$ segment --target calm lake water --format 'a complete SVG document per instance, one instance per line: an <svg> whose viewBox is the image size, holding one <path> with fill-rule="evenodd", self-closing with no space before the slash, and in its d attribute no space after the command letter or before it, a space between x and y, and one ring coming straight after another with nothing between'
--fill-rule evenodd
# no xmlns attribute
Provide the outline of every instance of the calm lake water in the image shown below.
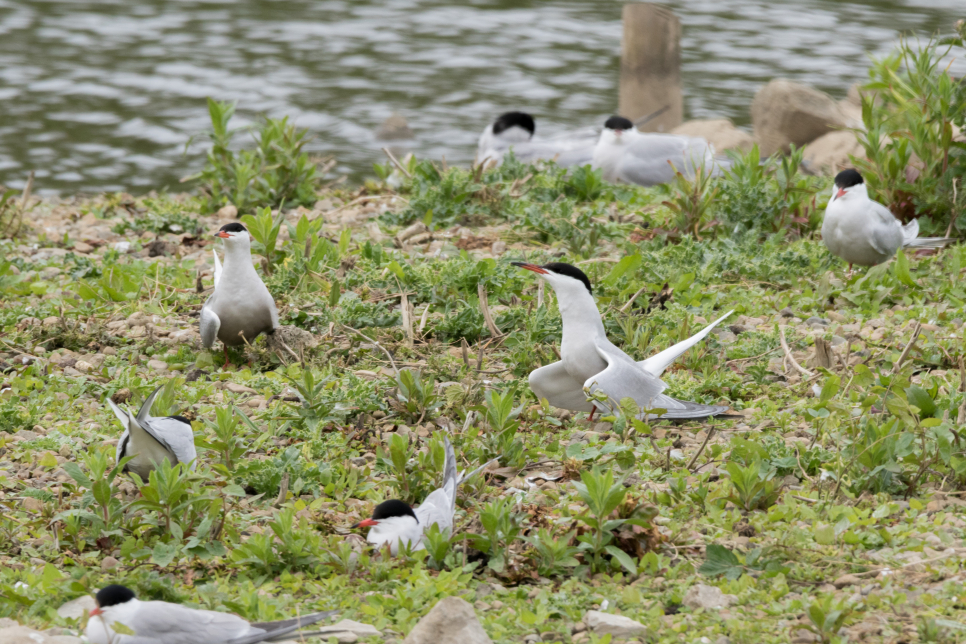
<svg viewBox="0 0 966 644"><path fill-rule="evenodd" d="M238 100L238 127L262 115L290 115L313 135L311 149L338 157L337 171L356 181L371 175L371 163L384 161L373 132L396 109L407 118L417 137L409 145L417 154L464 164L472 159L479 131L500 111L525 108L537 117L538 133L549 134L574 126L597 125L616 108L621 28L621 3L580 0L505 1L473 0L454 6L430 0L358 0L86 1L0 0L0 184L21 187L30 168L37 171L36 189L46 192L180 190L178 179L200 169L204 156L204 142L185 143L208 127L205 97ZM759 85L779 75L817 86L841 98L850 84L866 78L869 56L889 52L900 32L926 36L939 30L947 32L964 11L963 0L908 0L853 2L830 0L678 0L666 3L682 17L686 111L689 117L727 117L746 126L750 101Z"/></svg>

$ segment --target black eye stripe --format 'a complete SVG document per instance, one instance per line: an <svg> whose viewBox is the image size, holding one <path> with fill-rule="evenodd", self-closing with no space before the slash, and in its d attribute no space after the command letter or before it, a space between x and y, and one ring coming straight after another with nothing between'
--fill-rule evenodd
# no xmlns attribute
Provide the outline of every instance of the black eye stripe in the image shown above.
<svg viewBox="0 0 966 644"><path fill-rule="evenodd" d="M516 126L526 130L532 135L535 133L535 122L532 116L523 112L508 112L499 116L493 123L492 130L494 134L499 134L511 127Z"/></svg>
<svg viewBox="0 0 966 644"><path fill-rule="evenodd" d="M834 181L835 185L840 188L849 188L864 183L864 179L858 171L854 169L846 169L837 174Z"/></svg>
<svg viewBox="0 0 966 644"><path fill-rule="evenodd" d="M585 273L575 266L565 263L556 262L547 264L541 267L554 273L568 276L583 282L587 289L592 295L592 288L589 279Z"/></svg>
<svg viewBox="0 0 966 644"><path fill-rule="evenodd" d="M607 119L604 125L605 128L620 130L630 130L634 128L633 124L629 119L616 115Z"/></svg>
<svg viewBox="0 0 966 644"><path fill-rule="evenodd" d="M226 224L219 229L220 231L232 233L247 232L247 230L242 224L235 222L231 222L233 223Z"/></svg>

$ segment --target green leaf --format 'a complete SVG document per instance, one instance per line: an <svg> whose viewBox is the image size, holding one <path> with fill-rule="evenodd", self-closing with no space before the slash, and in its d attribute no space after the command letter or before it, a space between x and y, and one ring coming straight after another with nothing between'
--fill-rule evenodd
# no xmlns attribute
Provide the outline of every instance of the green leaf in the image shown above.
<svg viewBox="0 0 966 644"><path fill-rule="evenodd" d="M630 271L635 271L641 266L643 261L640 253L623 257L619 262L618 262L604 279L604 283L610 286L614 285L622 276Z"/></svg>
<svg viewBox="0 0 966 644"><path fill-rule="evenodd" d="M606 546L605 551L615 558L628 573L632 575L637 575L637 566L633 559L625 552L614 546Z"/></svg>
<svg viewBox="0 0 966 644"><path fill-rule="evenodd" d="M912 288L918 288L918 284L912 278L909 268L909 262L901 248L899 249L896 256L896 261L894 271L897 279L904 284Z"/></svg>
<svg viewBox="0 0 966 644"><path fill-rule="evenodd" d="M168 566L175 558L178 553L178 547L173 544L158 543L152 550L151 562L163 568Z"/></svg>
<svg viewBox="0 0 966 644"><path fill-rule="evenodd" d="M88 478L77 464L68 460L62 466L62 467L68 475L84 488L89 489L93 487L93 482Z"/></svg>
<svg viewBox="0 0 966 644"><path fill-rule="evenodd" d="M937 410L937 406L926 390L918 386L914 385L905 389L907 400L910 404L919 408L920 412L920 417L927 418L934 416Z"/></svg>
<svg viewBox="0 0 966 644"><path fill-rule="evenodd" d="M397 277L401 280L405 280L405 274L401 266L394 260L387 265L388 270L392 272Z"/></svg>
<svg viewBox="0 0 966 644"><path fill-rule="evenodd" d="M729 549L718 544L709 544L706 549L706 560L701 565L698 570L700 574L711 577L725 575L731 578L737 578L743 570L737 556Z"/></svg>
<svg viewBox="0 0 966 644"><path fill-rule="evenodd" d="M824 545L831 545L835 543L835 531L834 526L826 524L819 524L814 531L814 537L817 544Z"/></svg>

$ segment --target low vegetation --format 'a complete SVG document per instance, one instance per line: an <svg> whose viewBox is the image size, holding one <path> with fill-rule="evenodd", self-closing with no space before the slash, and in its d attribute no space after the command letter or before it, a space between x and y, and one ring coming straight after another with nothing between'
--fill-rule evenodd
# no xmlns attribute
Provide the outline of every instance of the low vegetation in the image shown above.
<svg viewBox="0 0 966 644"><path fill-rule="evenodd" d="M77 626L55 612L63 602L111 582L126 582L142 596L230 610L258 622L331 607L400 640L440 597L458 594L471 601L493 641L607 642L580 622L588 609L619 612L646 625L649 641L730 642L957 641L966 627L960 561L966 549L966 368L963 364L966 250L958 244L938 254L906 256L846 279L843 265L815 237L830 182L798 173L794 155L762 165L739 159L729 176L648 189L605 184L594 171L527 167L511 159L495 170L444 169L424 159L376 169L380 180L357 190L259 193L258 182L226 178L229 107L212 103L225 145L210 160L201 196L105 196L78 203L40 202L28 244L1 242L0 296L0 615L39 626ZM553 294L510 260L575 262L588 273L611 340L639 360L687 336L728 310L736 314L665 374L671 396L730 406L739 417L702 423L641 422L631 402L595 423L536 401L525 380L530 370L556 360L561 326ZM311 332L315 341L274 353L261 337L224 372L217 356L200 348L196 316L211 284L211 232L226 220L204 214L231 200L244 216L283 324ZM497 457L498 466L461 486L454 532L430 532L426 550L391 558L369 549L349 528L386 497L418 502L440 483L444 435L450 436L463 469ZM179 413L193 421L200 455L197 471L162 466L143 482L118 472L113 446L121 431L103 398L135 407L155 386L166 381L154 413ZM712 608L689 593L698 583L722 590L726 608ZM948 226L959 205L915 202ZM956 142L944 172L962 172L961 143Z"/></svg>

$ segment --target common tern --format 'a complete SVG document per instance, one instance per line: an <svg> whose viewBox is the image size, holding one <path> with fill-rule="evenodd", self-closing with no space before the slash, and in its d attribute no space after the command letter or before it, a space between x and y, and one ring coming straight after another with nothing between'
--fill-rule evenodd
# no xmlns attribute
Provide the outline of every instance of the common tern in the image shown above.
<svg viewBox="0 0 966 644"><path fill-rule="evenodd" d="M366 540L378 548L388 545L392 555L397 555L401 548L409 547L413 550L424 549L424 531L435 523L441 530L452 528L455 513L457 488L461 482L475 475L487 466L489 462L467 474L458 472L454 450L448 437L444 437L445 454L442 486L428 495L418 508L414 509L403 501L396 499L384 501L375 507L371 518L365 519L351 527L370 527Z"/></svg>
<svg viewBox="0 0 966 644"><path fill-rule="evenodd" d="M91 613L84 633L92 644L252 644L281 637L333 615L339 611L318 612L292 619L265 623L250 623L233 614L191 608L163 601L139 601L130 589L121 585L109 585L96 593L97 606ZM125 628L114 629L114 624L122 624Z"/></svg>
<svg viewBox="0 0 966 644"><path fill-rule="evenodd" d="M822 238L830 252L848 262L850 273L853 265L872 266L882 263L894 256L899 248L941 248L956 240L952 238L918 238L919 226L916 219L903 226L887 207L869 198L867 187L861 174L853 169L845 169L835 176L832 196L827 206L822 227Z"/></svg>
<svg viewBox="0 0 966 644"><path fill-rule="evenodd" d="M120 407L108 396L107 401L115 415L124 427L124 431L117 445L116 452L117 461L130 456L134 458L126 464L124 471L133 471L143 480L147 480L151 471L164 460L168 460L173 466L179 463L189 464L190 469L195 469L197 454L194 442L194 434L189 420L181 416L159 417L151 417L150 411L156 398L162 387L158 387L147 398L141 406L136 417L127 410Z"/></svg>
<svg viewBox="0 0 966 644"><path fill-rule="evenodd" d="M626 397L632 398L641 409L666 409L660 417L672 419L692 419L713 416L728 411L726 406L707 405L674 399L662 393L667 385L659 378L671 363L709 334L713 328L730 315L730 311L694 335L643 361L637 362L609 341L593 296L589 278L579 269L567 263L551 263L541 266L528 263L512 262L516 266L533 272L552 286L556 294L563 326L560 350L561 360L533 371L529 377L530 387L540 400L545 398L552 406L569 410L590 412L592 420L595 410L608 411L601 403L589 401L584 389L591 392L602 391L614 405Z"/></svg>
<svg viewBox="0 0 966 644"><path fill-rule="evenodd" d="M251 256L251 239L247 230L242 224L234 222L223 226L215 236L224 239L225 260L223 269L214 251L214 291L202 308L199 324L203 345L210 350L213 346L216 338L223 343L225 356L224 368L229 367L228 346L237 346L253 341L261 333L272 334L279 326L277 309L272 296L254 268Z"/></svg>
<svg viewBox="0 0 966 644"><path fill-rule="evenodd" d="M612 116L606 121L592 155L592 168L602 170L604 180L612 182L621 182L649 186L667 183L674 180L676 170L688 177L694 177L697 167L703 167L707 172L718 173L721 165L728 162L716 159L713 146L705 139L668 134L639 132L630 120L619 116Z"/></svg>
<svg viewBox="0 0 966 644"><path fill-rule="evenodd" d="M585 165L590 163L598 135L594 129L588 128L544 139L534 138L535 130L535 121L530 114L515 111L502 114L492 123L485 128L478 141L477 162L483 165L494 163L500 165L505 154L512 149L515 157L522 162L531 163L541 160L552 160L562 167Z"/></svg>

